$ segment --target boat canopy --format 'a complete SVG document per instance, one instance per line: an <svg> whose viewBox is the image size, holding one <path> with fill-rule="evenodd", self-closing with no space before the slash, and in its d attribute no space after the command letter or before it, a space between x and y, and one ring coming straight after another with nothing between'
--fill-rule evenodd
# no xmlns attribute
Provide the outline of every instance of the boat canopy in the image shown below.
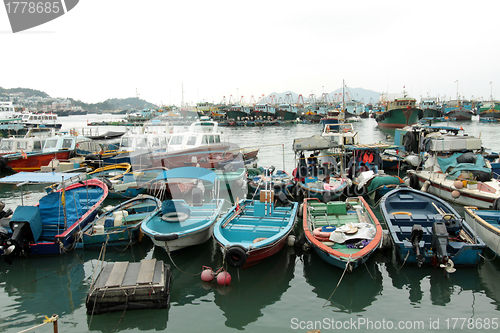
<svg viewBox="0 0 500 333"><path fill-rule="evenodd" d="M340 147L339 144L324 137L320 135L314 135L310 137L294 139L293 146L293 150L297 152L297 151L312 150L320 150L333 148Z"/></svg>
<svg viewBox="0 0 500 333"><path fill-rule="evenodd" d="M204 168L196 167L181 167L168 170L163 170L154 180L165 180L179 178L198 179L203 181L207 181L211 183L215 183L216 179L218 179L217 175L212 171L208 169Z"/></svg>

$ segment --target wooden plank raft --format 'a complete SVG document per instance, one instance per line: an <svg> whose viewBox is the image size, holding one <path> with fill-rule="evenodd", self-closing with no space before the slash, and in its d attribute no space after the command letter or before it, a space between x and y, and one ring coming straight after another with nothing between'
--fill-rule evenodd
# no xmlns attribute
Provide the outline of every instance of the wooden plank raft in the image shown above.
<svg viewBox="0 0 500 333"><path fill-rule="evenodd" d="M155 259L147 259L137 263L121 262L109 263L103 268L95 282L91 286L90 291L87 297L86 305L88 314L96 314L115 311L122 311L126 309L139 309L166 308L169 304L169 291L171 276L171 270L169 265Z"/></svg>

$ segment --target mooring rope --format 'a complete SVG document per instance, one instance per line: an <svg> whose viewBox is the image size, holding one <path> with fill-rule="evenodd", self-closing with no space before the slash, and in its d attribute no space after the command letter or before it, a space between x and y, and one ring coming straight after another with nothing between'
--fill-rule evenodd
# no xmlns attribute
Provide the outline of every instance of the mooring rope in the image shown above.
<svg viewBox="0 0 500 333"><path fill-rule="evenodd" d="M338 282L334 290L322 307L326 307L325 306L330 300L333 295L339 286L342 281L345 274L349 266L350 260L351 262L351 256L353 255L350 255L346 264L346 266L343 272L341 277Z"/></svg>
<svg viewBox="0 0 500 333"><path fill-rule="evenodd" d="M38 328L45 325L49 323L57 322L58 318L58 315L54 315L50 318L46 316L45 315L45 319L42 324L37 325L33 327L29 328L19 332L17 333L22 333L27 332L34 329Z"/></svg>

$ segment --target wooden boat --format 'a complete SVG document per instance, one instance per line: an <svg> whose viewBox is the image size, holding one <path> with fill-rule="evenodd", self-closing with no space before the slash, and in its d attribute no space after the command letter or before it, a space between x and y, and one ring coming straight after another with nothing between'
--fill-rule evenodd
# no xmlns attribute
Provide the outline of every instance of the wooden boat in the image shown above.
<svg viewBox="0 0 500 333"><path fill-rule="evenodd" d="M222 217L217 222L214 229L214 238L220 246L225 261L232 267L247 267L260 261L276 253L282 249L286 242L295 222L298 207L298 203L294 202L289 206L283 207L275 207L273 200L275 193L271 190L261 191L260 200L242 199L235 205Z"/></svg>
<svg viewBox="0 0 500 333"><path fill-rule="evenodd" d="M10 227L12 231L12 237L5 242L4 247L5 251L4 255L16 255L21 256L62 254L75 247L76 239L76 234L95 218L102 203L107 196L108 192L107 186L101 181L96 179L91 179L74 183L62 189L52 192L41 198L37 206L18 206L14 212L10 221Z"/></svg>
<svg viewBox="0 0 500 333"><path fill-rule="evenodd" d="M400 188L387 193L381 200L380 206L382 214L386 222L395 246L397 254L402 262L409 264L426 265L445 268L447 274L455 271L454 266L476 266L479 262L481 253L486 246L484 242L475 234L473 230L447 202L431 194L409 188Z"/></svg>
<svg viewBox="0 0 500 333"><path fill-rule="evenodd" d="M495 254L500 255L500 210L479 210L475 207L466 206L464 209L465 219L475 232Z"/></svg>
<svg viewBox="0 0 500 333"><path fill-rule="evenodd" d="M344 202L339 201L323 203L316 199L304 199L303 208L303 228L306 239L318 256L328 263L351 272L361 264L365 262L380 245L383 235L383 230L378 220L365 200L361 197L349 198Z"/></svg>
<svg viewBox="0 0 500 333"><path fill-rule="evenodd" d="M115 206L97 218L86 226L81 232L79 236L81 246L85 248L89 247L114 246L132 245L139 240L140 226L143 220L155 213L161 208L161 201L153 196L145 195L138 195L138 196Z"/></svg>
<svg viewBox="0 0 500 333"><path fill-rule="evenodd" d="M220 185L216 174L211 170L195 167L183 167L174 169L162 171L156 179L162 186L152 186L157 189L157 194L163 198L162 209L145 219L141 225L142 232L149 237L157 247L161 247L170 253L205 242L211 237L214 224L221 212L224 200L219 198ZM208 193L203 193L202 184L210 185L211 189ZM189 189L184 192L179 192L180 188ZM187 198L188 193L192 198ZM187 186L179 186L183 184Z"/></svg>

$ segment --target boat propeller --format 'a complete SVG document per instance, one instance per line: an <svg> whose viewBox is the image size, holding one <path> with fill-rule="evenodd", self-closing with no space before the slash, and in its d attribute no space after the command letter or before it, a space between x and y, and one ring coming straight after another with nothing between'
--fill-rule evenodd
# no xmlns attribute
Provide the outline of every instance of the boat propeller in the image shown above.
<svg viewBox="0 0 500 333"><path fill-rule="evenodd" d="M440 264L440 267L445 269L446 273L453 273L457 270L454 268L454 264L452 260L448 258L446 264Z"/></svg>

